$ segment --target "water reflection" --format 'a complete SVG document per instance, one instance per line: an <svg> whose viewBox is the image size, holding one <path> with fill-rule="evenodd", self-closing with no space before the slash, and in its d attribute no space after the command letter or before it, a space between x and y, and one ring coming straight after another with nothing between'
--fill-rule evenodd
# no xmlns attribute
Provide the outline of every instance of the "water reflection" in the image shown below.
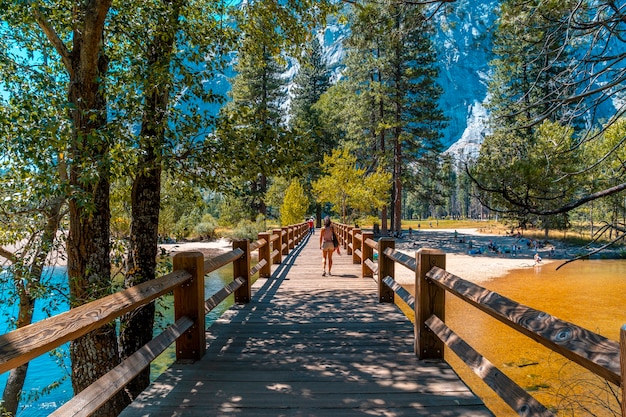
<svg viewBox="0 0 626 417"><path fill-rule="evenodd" d="M454 296L448 296L446 302L446 320L454 330L522 387L531 392L545 405L558 411L558 415L596 415L601 416L620 415L616 397L619 389L595 377L589 372L573 364L534 341L513 331L507 326L471 307ZM575 262L556 271L556 263L516 270L504 277L481 283L482 286L528 306L545 311L559 318L573 323L618 342L620 327L626 323L625 297L626 291L626 260L593 260ZM507 406L451 353L447 352L446 358L497 416L517 416ZM581 406L590 408L582 411Z"/></svg>

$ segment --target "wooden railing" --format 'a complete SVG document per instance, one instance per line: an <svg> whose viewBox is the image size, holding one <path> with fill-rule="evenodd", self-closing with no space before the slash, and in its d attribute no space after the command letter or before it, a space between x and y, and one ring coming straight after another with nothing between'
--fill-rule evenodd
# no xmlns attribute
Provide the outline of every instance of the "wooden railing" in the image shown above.
<svg viewBox="0 0 626 417"><path fill-rule="evenodd" d="M259 239L251 244L248 240L235 240L231 251L206 260L200 252L183 252L175 255L173 259L174 272L110 295L60 314L0 336L0 374L28 362L36 357L94 330L166 294L174 292L175 322L147 344L51 414L51 416L88 416L98 409L149 365L159 355L176 341L176 360L199 360L204 354L206 348L205 315L213 309L234 292L236 303L248 303L251 298L252 276L258 272L261 277L270 277L272 263L281 263L281 255L287 255L306 235L308 228L306 222L259 234ZM230 263L233 263L233 281L205 301L204 286L204 276ZM251 251L258 250L259 260L255 267L250 268Z"/></svg>
<svg viewBox="0 0 626 417"><path fill-rule="evenodd" d="M451 293L517 331L544 345L549 349L582 366L596 375L621 388L621 415L626 416L626 325L621 328L619 343L546 313L521 304L445 271L445 252L432 249L419 249L414 258L395 250L395 239L381 238L378 242L372 241L372 235L346 225L334 224L335 229L339 230L340 240L346 249L353 254L353 262L363 264L363 277L372 276L371 272L378 276L379 302L393 302L396 295L406 303L414 313L415 321L414 350L419 359L444 359L444 345L452 351L502 399L521 416L554 416L551 412L473 348L445 324L445 294ZM394 280L395 263L415 272L415 297ZM378 265L373 262L373 253L378 254Z"/></svg>

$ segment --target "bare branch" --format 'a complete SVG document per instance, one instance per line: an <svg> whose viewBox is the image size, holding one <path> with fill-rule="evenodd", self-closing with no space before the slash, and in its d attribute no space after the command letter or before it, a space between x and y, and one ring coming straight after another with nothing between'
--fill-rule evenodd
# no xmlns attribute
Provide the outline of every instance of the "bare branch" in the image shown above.
<svg viewBox="0 0 626 417"><path fill-rule="evenodd" d="M618 242L626 238L626 229L620 227L615 225L605 225L597 235L595 239L592 242L592 243L597 241L601 235L605 234L608 230L613 229L618 230L621 234L617 237L608 243L603 245L599 248L595 249L588 253L583 255L580 255L563 263L556 268L557 270L566 265L573 262L578 260L585 259L593 255L601 252Z"/></svg>

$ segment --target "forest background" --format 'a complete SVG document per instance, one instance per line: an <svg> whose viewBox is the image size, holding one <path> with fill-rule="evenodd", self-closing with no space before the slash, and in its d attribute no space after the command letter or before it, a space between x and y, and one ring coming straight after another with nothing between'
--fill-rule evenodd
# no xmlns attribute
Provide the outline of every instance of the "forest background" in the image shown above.
<svg viewBox="0 0 626 417"><path fill-rule="evenodd" d="M5 298L19 303L19 313L13 320L16 328L30 324L37 299L53 290L42 273L53 252L67 255L70 306L74 307L108 294L120 285L128 287L154 278L158 272L157 247L160 238L214 237L219 227L230 229L235 237L250 237L267 228L267 222L294 223L331 213L343 222L379 225L382 233L401 234L403 219L500 217L513 227L565 230L576 223L616 244L623 238L626 215L624 93L624 3L611 1L504 1L492 12L497 15L489 84L489 130L479 154L456 158L444 152L441 138L448 119L438 100L443 92L436 82L440 70L433 45L433 16L455 11L455 2L373 1L343 2L305 1L231 3L205 0L131 1L43 1L21 2L2 0L0 4L0 94L0 199L0 254L7 262ZM77 393L152 338L153 304L122 318L118 332L113 324L71 342L72 386ZM329 17L350 27L339 77L328 70L320 39ZM3 405L9 414L17 411L28 365L13 370L3 394ZM117 413L150 382L147 371L100 411L103 416ZM615 113L599 115L596 110L605 102L614 103ZM298 69L293 80L284 76L288 68Z"/></svg>

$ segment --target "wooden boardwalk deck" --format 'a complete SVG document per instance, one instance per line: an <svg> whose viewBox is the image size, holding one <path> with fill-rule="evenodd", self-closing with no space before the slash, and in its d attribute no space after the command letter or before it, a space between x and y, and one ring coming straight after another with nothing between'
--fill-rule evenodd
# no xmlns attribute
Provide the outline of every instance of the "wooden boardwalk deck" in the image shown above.
<svg viewBox="0 0 626 417"><path fill-rule="evenodd" d="M201 361L191 364L175 364L122 413L123 417L148 416L438 416L493 416L483 404L461 381L447 363L436 361L418 361L413 352L413 326L394 305L378 304L375 280L360 278L360 266L352 264L352 256L334 256L333 276L322 277L321 255L317 234L307 239L278 265L273 267L272 279L258 279L253 288L253 301L245 306L233 306L208 330L208 351Z"/></svg>

